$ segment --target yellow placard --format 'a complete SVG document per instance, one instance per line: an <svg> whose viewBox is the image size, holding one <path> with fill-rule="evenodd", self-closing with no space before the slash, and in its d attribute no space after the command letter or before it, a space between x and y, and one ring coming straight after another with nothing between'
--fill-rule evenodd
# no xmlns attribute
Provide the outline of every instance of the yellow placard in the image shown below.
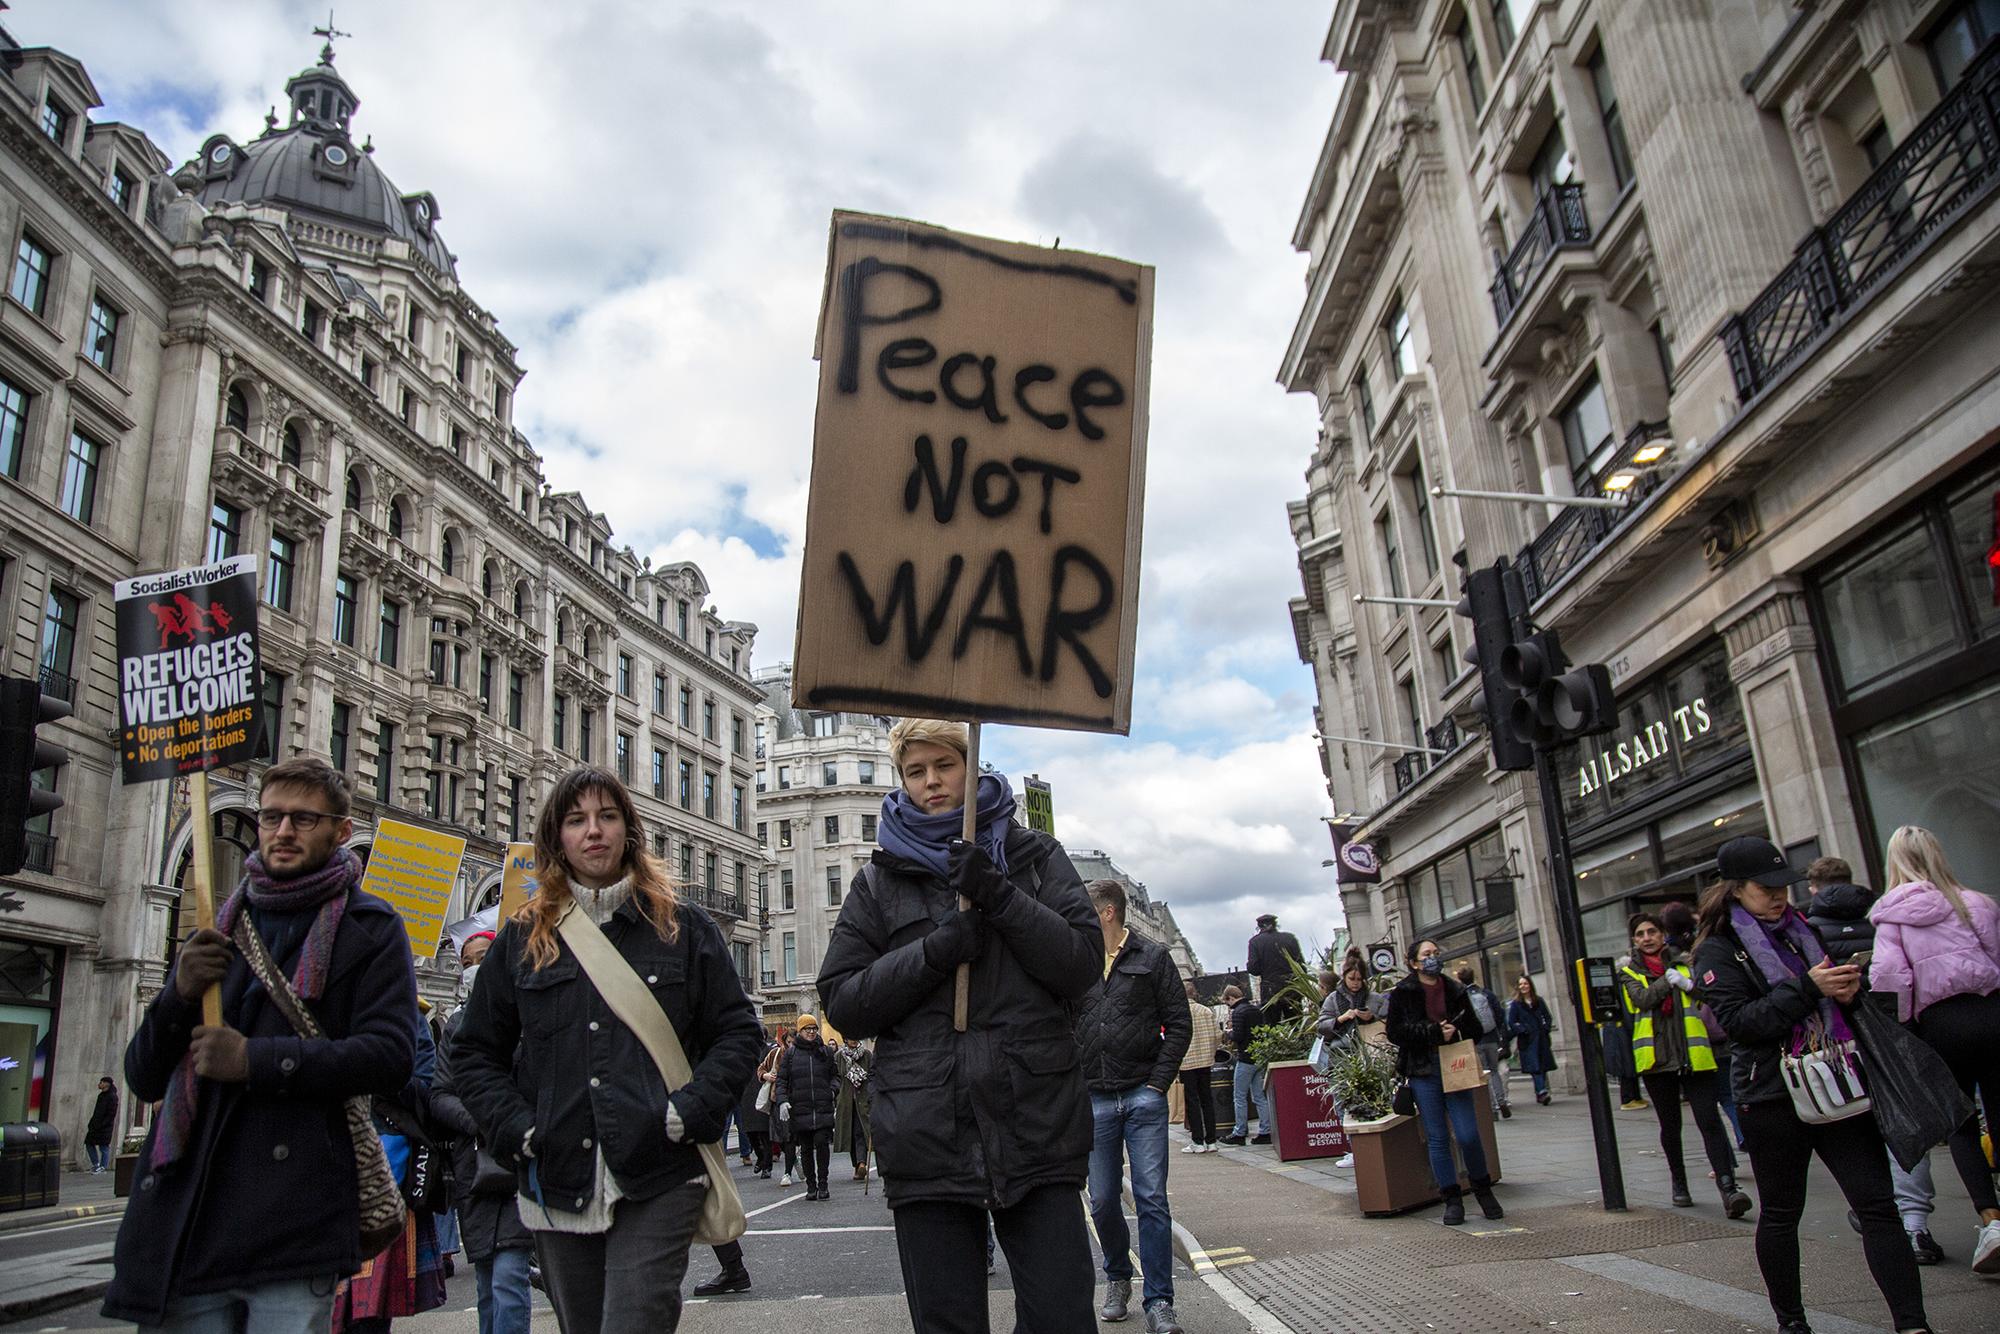
<svg viewBox="0 0 2000 1334"><path fill-rule="evenodd" d="M502 889L499 907L499 920L503 923L512 917L538 888L535 876L535 846L531 843L509 843L507 853L507 860L503 872Z"/></svg>
<svg viewBox="0 0 2000 1334"><path fill-rule="evenodd" d="M391 820L382 820L369 847L368 865L360 888L386 901L403 917L414 956L427 959L436 956L458 869L466 846L465 837Z"/></svg>

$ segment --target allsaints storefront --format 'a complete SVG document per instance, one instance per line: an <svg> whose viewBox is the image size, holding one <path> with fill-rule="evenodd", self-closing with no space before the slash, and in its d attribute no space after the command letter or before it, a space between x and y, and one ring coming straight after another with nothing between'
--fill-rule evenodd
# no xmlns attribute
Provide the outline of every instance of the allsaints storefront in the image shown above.
<svg viewBox="0 0 2000 1334"><path fill-rule="evenodd" d="M1880 886L1887 837L1901 824L1925 825L1939 836L1960 879L1987 892L2000 888L2000 644L2000 594L1996 594L1994 561L2000 558L2000 463L1991 451L1981 463L1931 491L1823 567L1810 582L1811 602L1846 772L1865 846L1869 883Z"/></svg>
<svg viewBox="0 0 2000 1334"><path fill-rule="evenodd" d="M1625 923L1632 913L1678 900L1692 903L1714 876L1715 850L1728 838L1769 834L1742 706L1728 673L1728 653L1721 639L1705 642L1639 681L1618 685L1619 723L1614 733L1584 739L1556 753L1589 955L1619 955L1629 949ZM1818 849L1810 843L1788 851L1809 861Z"/></svg>

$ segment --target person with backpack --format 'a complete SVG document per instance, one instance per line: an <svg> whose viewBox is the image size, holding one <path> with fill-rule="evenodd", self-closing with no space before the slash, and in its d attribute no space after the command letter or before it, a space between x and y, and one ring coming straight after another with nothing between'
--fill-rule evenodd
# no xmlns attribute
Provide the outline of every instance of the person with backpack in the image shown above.
<svg viewBox="0 0 2000 1334"><path fill-rule="evenodd" d="M1457 976L1483 1029L1481 1036L1475 1041L1475 1049L1488 1075L1490 1097L1494 1113L1504 1119L1511 1119L1506 1052L1508 1034L1504 1022L1504 1011L1497 997L1489 990L1478 984L1475 970L1467 964L1457 968Z"/></svg>
<svg viewBox="0 0 2000 1334"><path fill-rule="evenodd" d="M903 719L888 736L898 786L884 799L876 853L851 882L816 977L826 1019L843 1033L876 1040L872 1117L876 1153L894 1225L911 1325L916 1334L985 1329L988 1319L985 1242L988 1214L1009 1262L1018 1327L1042 1334L1096 1334L1091 1248L1082 1202L1094 1129L1071 1022L1076 1004L1101 977L1104 936L1077 873L1058 841L1014 821L1015 800L1002 776L968 771L968 729L948 720ZM969 965L967 1021L955 1025L955 982L961 965ZM975 813L975 838L961 838L968 803Z"/></svg>

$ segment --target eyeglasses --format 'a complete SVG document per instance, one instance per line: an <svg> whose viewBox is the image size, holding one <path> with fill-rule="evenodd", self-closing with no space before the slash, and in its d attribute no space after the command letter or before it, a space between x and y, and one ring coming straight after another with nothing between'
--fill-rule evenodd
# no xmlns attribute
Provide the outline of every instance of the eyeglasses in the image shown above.
<svg viewBox="0 0 2000 1334"><path fill-rule="evenodd" d="M297 832L311 832L324 820L335 818L330 813L307 810L287 810L266 808L258 811L257 821L260 827L267 830L278 830L288 818Z"/></svg>

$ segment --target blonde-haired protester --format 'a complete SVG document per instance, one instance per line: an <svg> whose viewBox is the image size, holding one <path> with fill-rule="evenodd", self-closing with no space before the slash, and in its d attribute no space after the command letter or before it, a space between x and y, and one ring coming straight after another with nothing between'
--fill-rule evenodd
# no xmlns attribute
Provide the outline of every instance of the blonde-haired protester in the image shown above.
<svg viewBox="0 0 2000 1334"><path fill-rule="evenodd" d="M854 1038L877 1037L872 1113L877 1156L894 1222L912 1327L919 1334L957 1334L988 1329L985 1241L989 1211L1013 1275L1017 1330L1039 1334L1094 1334L1092 1251L1080 1201L1094 1130L1068 1007L1101 978L1103 934L1074 867L1056 839L1013 822L1014 799L1004 779L988 774L970 783L963 724L907 719L892 728L889 747L901 784L883 803L878 851L852 882L817 976L827 1021ZM953 1025L954 977L961 962L971 964L969 1024L962 1034ZM976 810L976 838L960 839L968 788ZM975 905L961 912L960 893Z"/></svg>
<svg viewBox="0 0 2000 1334"><path fill-rule="evenodd" d="M498 1159L517 1170L521 1219L532 1229L546 1285L564 1334L673 1331L678 1325L689 1249L708 1185L698 1145L720 1140L728 1111L751 1078L764 1044L760 1026L716 925L703 911L680 900L663 865L646 852L645 832L625 786L611 772L585 766L560 779L544 804L536 829L537 893L499 932L475 984L453 1054L455 1085ZM615 1015L557 927L571 910L586 913L663 1009L693 1069L692 1080L669 1096L654 1061L637 1035Z"/></svg>
<svg viewBox="0 0 2000 1334"><path fill-rule="evenodd" d="M1903 826L1894 831L1888 843L1885 870L1892 888L1868 912L1877 931L1869 979L1874 991L1895 994L1899 1017L1942 1056L1965 1093L1984 1105L1988 1126L2000 1127L2000 903L1959 883L1935 834L1919 826ZM1980 1139L1976 1112L1949 1139L1951 1154L1980 1218L1971 1268L1979 1274L2000 1274L2000 1203Z"/></svg>
<svg viewBox="0 0 2000 1334"><path fill-rule="evenodd" d="M1767 839L1745 836L1727 841L1717 851L1718 882L1703 892L1699 905L1693 971L1696 984L1734 1046L1733 1089L1760 1198L1755 1244L1757 1261L1781 1334L1810 1334L1803 1299L1798 1231L1806 1200L1809 1167L1815 1155L1824 1163L1861 1223L1864 1254L1871 1274L1890 1309L1898 1334L1929 1330L1916 1259L1907 1241L1891 1188L1887 1147L1872 1112L1826 1122L1807 1122L1798 1115L1781 1073L1781 1059L1808 1047L1852 1040L1848 1015L1861 991L1861 971L1853 964L1835 964L1787 892L1802 876Z"/></svg>

